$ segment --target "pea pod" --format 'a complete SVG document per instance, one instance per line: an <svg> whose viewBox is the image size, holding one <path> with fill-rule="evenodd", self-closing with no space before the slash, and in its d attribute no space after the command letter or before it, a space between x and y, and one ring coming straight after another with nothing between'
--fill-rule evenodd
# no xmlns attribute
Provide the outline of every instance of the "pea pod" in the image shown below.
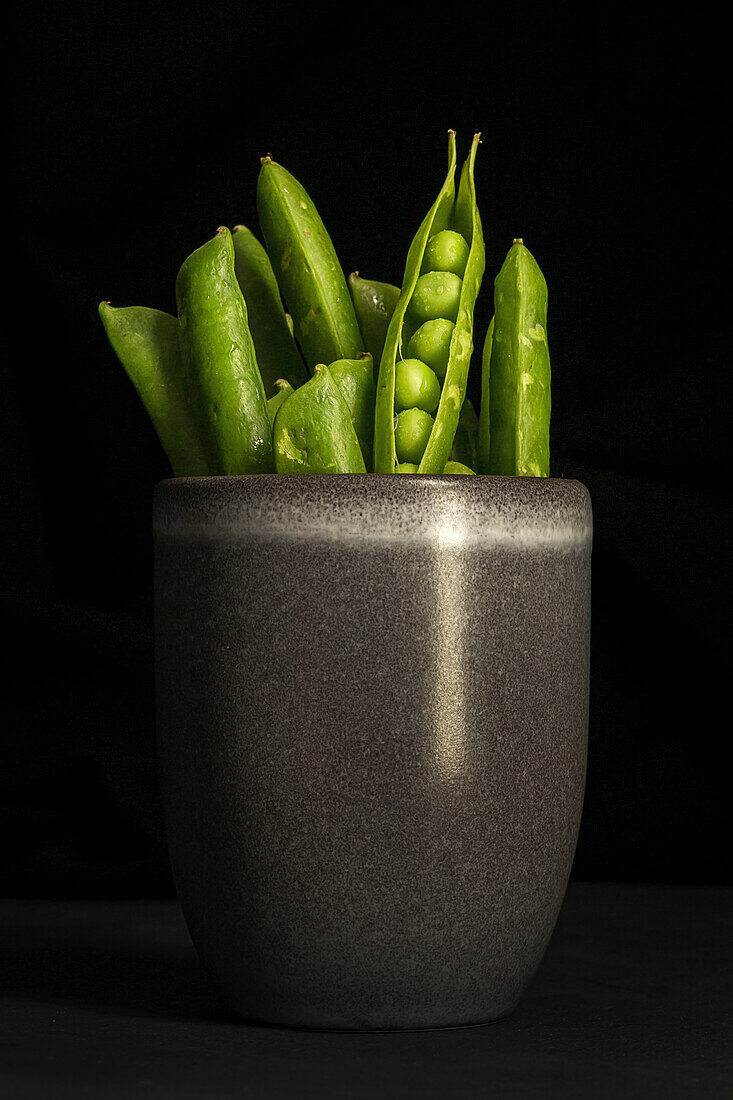
<svg viewBox="0 0 733 1100"><path fill-rule="evenodd" d="M217 471L226 474L267 473L274 468L271 429L266 399L247 319L247 308L235 275L233 241L228 229L220 228L214 238L195 251L182 265L176 283L182 354L185 368L193 386L195 409L201 426L212 439Z"/></svg>
<svg viewBox="0 0 733 1100"><path fill-rule="evenodd" d="M275 396L276 379L281 378L287 379L295 389L308 379L308 375L288 324L274 272L264 247L247 227L239 225L232 232L236 276L247 307L248 322L254 345L258 365L267 397Z"/></svg>
<svg viewBox="0 0 733 1100"><path fill-rule="evenodd" d="M190 395L183 373L179 343L179 327L177 319L170 314L145 307L114 308L107 301L99 304L99 314L110 343L143 402L171 464L174 476L198 476L214 473L206 439L200 430L190 404Z"/></svg>
<svg viewBox="0 0 733 1100"><path fill-rule="evenodd" d="M477 439L478 461L478 468L481 473L486 474L490 473L490 364L495 320L493 316L488 327L482 353L481 396Z"/></svg>
<svg viewBox="0 0 733 1100"><path fill-rule="evenodd" d="M380 366L375 416L375 472L394 472L397 462L416 461L414 456L420 449L419 470L420 474L441 474L449 458L464 401L472 347L473 311L484 270L484 245L474 186L474 162L480 135L475 135L469 155L463 167L457 197L455 191L456 152L454 131L449 131L449 165L445 181L410 246L400 296L390 323ZM453 324L450 334L450 348L438 406L432 425L425 420L426 412L409 420L403 411L398 418L398 434L407 440L407 450L402 454L395 441L395 387L398 364L408 340L420 347L419 333L423 324L431 325L437 318ZM423 267L429 243L445 230L462 235L468 251L462 277L449 269L456 266L452 242L441 239L428 255L434 264L442 254L448 267L442 271L425 271Z"/></svg>
<svg viewBox="0 0 733 1100"><path fill-rule="evenodd" d="M495 281L495 322L490 357L490 469L492 474L549 477L549 432L551 405L550 364L547 336L547 285L537 262L520 239L516 238Z"/></svg>
<svg viewBox="0 0 733 1100"><path fill-rule="evenodd" d="M276 394L268 400L268 411L271 421L274 426L274 421L277 411L282 403L294 392L294 389L288 381L284 379L276 379L275 386L277 390Z"/></svg>
<svg viewBox="0 0 733 1100"><path fill-rule="evenodd" d="M344 275L331 240L310 197L300 183L284 168L266 156L262 161L257 190L258 215L271 262L288 309L293 318L295 335L309 367L346 358L358 358L363 349L363 342Z"/></svg>
<svg viewBox="0 0 733 1100"><path fill-rule="evenodd" d="M472 470L477 467L477 442L478 418L470 398L466 398L462 407L451 453L451 460L456 463L465 465Z"/></svg>
<svg viewBox="0 0 733 1100"><path fill-rule="evenodd" d="M400 294L400 288L390 284L373 281L361 278L357 270L349 276L349 287L364 345L372 356L377 370L380 363L390 319L393 313Z"/></svg>
<svg viewBox="0 0 733 1100"><path fill-rule="evenodd" d="M273 436L276 469L279 474L332 473L364 473L366 468L348 406L328 368L323 365L316 365L312 378L295 392L282 404L275 417Z"/></svg>
<svg viewBox="0 0 733 1100"><path fill-rule="evenodd" d="M330 364L328 368L348 406L363 456L366 464L371 465L373 445L375 392L372 357L366 352L360 359L354 360L343 359Z"/></svg>
<svg viewBox="0 0 733 1100"><path fill-rule="evenodd" d="M445 466L443 470L443 475L475 475L475 471L466 465L458 461L449 461Z"/></svg>

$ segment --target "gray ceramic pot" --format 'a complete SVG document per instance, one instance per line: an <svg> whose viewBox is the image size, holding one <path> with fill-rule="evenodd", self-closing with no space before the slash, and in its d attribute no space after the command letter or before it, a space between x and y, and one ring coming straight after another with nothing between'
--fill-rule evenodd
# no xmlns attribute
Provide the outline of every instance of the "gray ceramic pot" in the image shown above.
<svg viewBox="0 0 733 1100"><path fill-rule="evenodd" d="M542 957L557 918L573 857L583 797L587 734L591 513L588 493L579 482L520 478L368 476L265 476L170 480L158 486L155 504L157 654L159 742L171 862L183 909L201 959L225 1001L246 1019L295 1026L358 1029L426 1028L484 1023L511 1013Z"/></svg>

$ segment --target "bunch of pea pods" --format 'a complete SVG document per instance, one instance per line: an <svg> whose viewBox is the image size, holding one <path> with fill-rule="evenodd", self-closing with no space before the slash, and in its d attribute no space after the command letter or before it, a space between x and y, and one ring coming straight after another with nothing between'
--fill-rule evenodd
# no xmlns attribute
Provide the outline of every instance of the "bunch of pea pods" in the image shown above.
<svg viewBox="0 0 733 1100"><path fill-rule="evenodd" d="M455 133L449 130L448 172L410 247L401 288L351 275L347 283L331 240L310 196L288 171L269 157L262 158L257 190L257 209L265 247L247 227L223 228L184 261L176 281L177 316L144 307L115 308L103 301L98 310L110 341L150 415L175 476L330 473L549 475L550 368L547 335L547 285L538 265L520 238L515 240L495 281L494 310L481 355L481 397L478 416L466 394L474 340L474 309L484 272L485 252L473 172L480 136L476 133L456 186L457 159Z"/></svg>

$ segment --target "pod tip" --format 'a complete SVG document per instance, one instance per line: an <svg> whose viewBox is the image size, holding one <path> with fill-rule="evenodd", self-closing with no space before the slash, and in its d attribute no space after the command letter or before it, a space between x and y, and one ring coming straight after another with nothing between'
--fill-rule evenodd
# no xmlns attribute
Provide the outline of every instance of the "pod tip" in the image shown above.
<svg viewBox="0 0 733 1100"><path fill-rule="evenodd" d="M513 240L513 244L523 244L523 238L514 238Z"/></svg>
<svg viewBox="0 0 733 1100"><path fill-rule="evenodd" d="M359 277L359 272L360 271L356 270L350 274L349 279L354 279Z"/></svg>
<svg viewBox="0 0 733 1100"><path fill-rule="evenodd" d="M228 227L224 226L219 226L217 229L217 234L225 234L229 232Z"/></svg>
<svg viewBox="0 0 733 1100"><path fill-rule="evenodd" d="M272 158L270 154L268 154L265 156L260 158L260 162L263 166L266 164L272 163Z"/></svg>
<svg viewBox="0 0 733 1100"><path fill-rule="evenodd" d="M232 233L243 230L247 227L241 224L236 224L238 225L233 226Z"/></svg>

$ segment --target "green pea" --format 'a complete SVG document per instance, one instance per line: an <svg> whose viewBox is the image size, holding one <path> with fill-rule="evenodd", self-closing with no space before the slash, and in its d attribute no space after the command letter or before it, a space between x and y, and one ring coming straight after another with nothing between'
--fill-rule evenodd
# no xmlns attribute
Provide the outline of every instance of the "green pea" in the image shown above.
<svg viewBox="0 0 733 1100"><path fill-rule="evenodd" d="M550 366L547 333L547 285L538 264L521 240L516 238L495 281L495 319L490 358L490 468L492 474L543 477L549 476L549 432L551 407Z"/></svg>
<svg viewBox="0 0 733 1100"><path fill-rule="evenodd" d="M439 404L441 388L435 373L424 363L414 358L399 360L396 364L395 387L395 410L399 411L415 407L429 413L433 413Z"/></svg>
<svg viewBox="0 0 733 1100"><path fill-rule="evenodd" d="M308 374L289 328L273 269L265 250L249 228L239 225L232 232L235 260L235 273L247 306L248 322L255 348L258 365L268 399L275 395L276 379L285 377L295 388L307 380Z"/></svg>
<svg viewBox="0 0 733 1100"><path fill-rule="evenodd" d="M275 417L278 410L284 401L294 392L294 388L291 386L290 382L284 379L277 379L274 384L277 390L276 394L268 400L268 412L273 425Z"/></svg>
<svg viewBox="0 0 733 1100"><path fill-rule="evenodd" d="M416 474L418 470L418 465L414 463L404 462L405 463L400 463L395 466L395 473L402 474Z"/></svg>
<svg viewBox="0 0 733 1100"><path fill-rule="evenodd" d="M371 464L373 444L375 393L372 357L367 352L358 360L339 360L329 365L329 370L348 406L365 462Z"/></svg>
<svg viewBox="0 0 733 1100"><path fill-rule="evenodd" d="M399 463L419 463L424 453L434 422L432 417L425 411L415 408L410 408L399 413L395 422L395 444L396 456Z"/></svg>
<svg viewBox="0 0 733 1100"><path fill-rule="evenodd" d="M438 271L451 272L460 277L464 275L469 253L469 247L465 238L456 230L445 229L434 235L428 241L422 266L424 272Z"/></svg>
<svg viewBox="0 0 733 1100"><path fill-rule="evenodd" d="M361 278L358 272L354 272L348 277L349 288L365 346L372 356L376 370L378 369L390 320L400 294L400 288L390 284L373 281Z"/></svg>
<svg viewBox="0 0 733 1100"><path fill-rule="evenodd" d="M419 325L426 321L438 318L445 318L453 322L457 319L462 286L462 278L450 272L431 271L418 278L409 306L409 315L413 322Z"/></svg>
<svg viewBox="0 0 733 1100"><path fill-rule="evenodd" d="M221 227L214 238L199 248L182 264L176 282L182 358L186 374L195 389L194 408L204 433L211 438L217 471L226 474L268 473L273 469L272 436L266 397L248 324L246 304L235 275L233 242L229 230Z"/></svg>
<svg viewBox="0 0 733 1100"><path fill-rule="evenodd" d="M144 307L113 308L107 301L99 305L99 314L111 345L136 389L153 423L176 477L215 474L217 471L209 438L197 421L191 402L191 390L185 375L179 343L179 325L177 319L169 314Z"/></svg>
<svg viewBox="0 0 733 1100"><path fill-rule="evenodd" d="M463 463L456 461L448 461L444 467L443 472L444 475L475 475L475 471Z"/></svg>
<svg viewBox="0 0 733 1100"><path fill-rule="evenodd" d="M365 348L346 281L332 242L310 196L292 174L268 157L264 157L258 180L257 195L258 214L268 253L287 307L293 318L296 338L310 367L344 358L357 359Z"/></svg>
<svg viewBox="0 0 733 1100"><path fill-rule="evenodd" d="M406 348L407 356L418 359L427 364L441 381L445 378L450 353L451 339L455 327L454 323L444 318L436 318L423 323L412 336Z"/></svg>
<svg viewBox="0 0 733 1100"><path fill-rule="evenodd" d="M273 441L276 469L279 474L334 473L365 473L366 468L347 403L326 366L321 364L315 367L313 377L290 395L277 412L273 430Z"/></svg>

